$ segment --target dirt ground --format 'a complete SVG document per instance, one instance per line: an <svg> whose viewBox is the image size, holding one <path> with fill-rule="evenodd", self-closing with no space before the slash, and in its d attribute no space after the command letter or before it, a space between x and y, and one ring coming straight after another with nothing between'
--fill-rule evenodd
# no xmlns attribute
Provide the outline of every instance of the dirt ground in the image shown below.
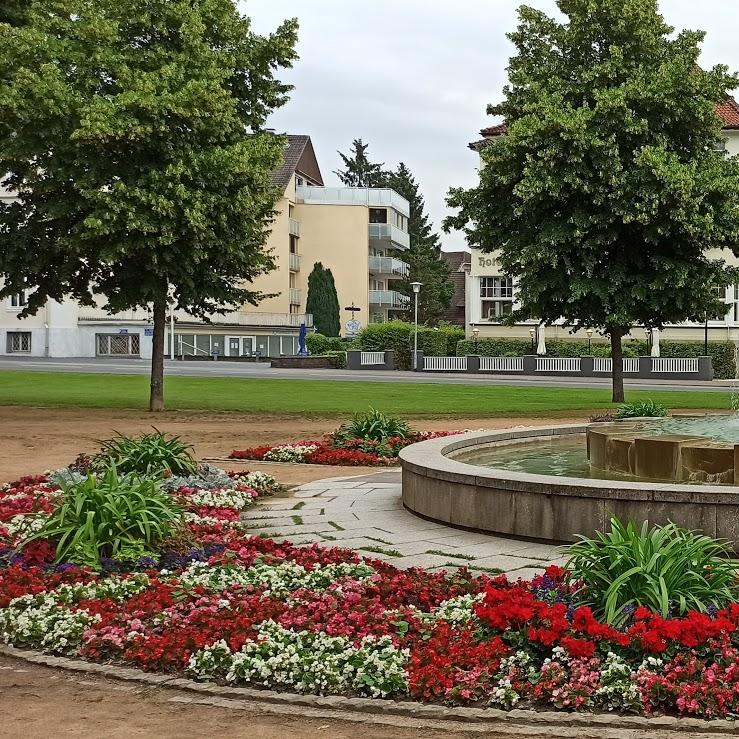
<svg viewBox="0 0 739 739"><path fill-rule="evenodd" d="M180 435L194 446L195 455L200 459L223 459L233 450L259 445L315 438L336 428L338 419L250 416L236 413L168 412L155 416L145 412L118 410L0 407L0 482L10 481L24 475L66 466L81 452L90 453L97 449L97 440L110 437L115 431L132 434L150 431L153 423L161 431ZM304 465L286 465L249 462L243 466L232 462L220 462L225 467L258 469L274 475L284 484L298 484L324 478L366 473L367 469L352 467L327 467ZM521 425L545 425L550 421L541 418L449 419L426 418L413 420L413 426L422 430L439 429L489 429ZM575 417L570 419L557 419L557 423L576 422L584 419Z"/></svg>

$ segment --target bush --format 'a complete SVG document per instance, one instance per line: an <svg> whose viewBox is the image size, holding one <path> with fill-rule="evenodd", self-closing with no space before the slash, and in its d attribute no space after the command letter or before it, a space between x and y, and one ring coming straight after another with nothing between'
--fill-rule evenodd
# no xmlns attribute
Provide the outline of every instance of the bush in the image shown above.
<svg viewBox="0 0 739 739"><path fill-rule="evenodd" d="M383 442L391 438L405 439L409 437L412 433L408 424L403 420L386 415L374 409L370 409L367 413L356 414L350 423L341 426L333 435L334 442L339 442L346 439L358 439Z"/></svg>
<svg viewBox="0 0 739 739"><path fill-rule="evenodd" d="M649 528L646 521L639 532L632 521L625 526L617 519L611 519L611 533L600 533L593 539L584 537L569 548L569 559L566 566L570 573L570 582L582 584L576 595L578 600L590 606L611 625L622 626L636 607L643 606L666 617L670 615L683 615L692 610L707 612L711 606L720 608L736 599L739 562L728 560L728 550L725 544L699 534L679 528L673 524Z"/></svg>
<svg viewBox="0 0 739 739"><path fill-rule="evenodd" d="M101 442L101 449L95 459L95 468L104 469L113 464L121 474L134 473L141 475L169 473L175 475L191 475L197 470L197 464L190 452L192 447L184 443L179 436L168 436L155 429L153 433L143 435L139 437L133 437L117 434L114 438Z"/></svg>
<svg viewBox="0 0 739 739"><path fill-rule="evenodd" d="M370 324L360 332L355 342L357 348L363 351L394 351L395 365L397 369L408 370L412 367L412 351L414 343L414 324L398 320L380 324ZM464 335L463 330L457 326L443 325L436 328L421 326L418 332L418 349L428 356L454 356L457 344Z"/></svg>
<svg viewBox="0 0 739 739"><path fill-rule="evenodd" d="M307 334L306 339L307 347L311 355L328 355L334 352L345 351L346 347L345 341L339 337L328 337L318 333Z"/></svg>
<svg viewBox="0 0 739 739"><path fill-rule="evenodd" d="M619 406L616 415L616 419L624 419L644 417L658 418L667 416L667 409L662 405L650 400L630 403L625 403Z"/></svg>
<svg viewBox="0 0 739 739"><path fill-rule="evenodd" d="M468 339L460 340L456 346L456 356L473 355L507 357L528 355L532 353L531 340L520 338L487 338L476 341ZM713 341L708 344L708 354L712 359L715 379L734 379L736 371L735 363L735 345L731 342L719 342ZM660 356L667 358L699 357L704 356L705 348L703 341L660 341ZM587 340L547 340L547 356L558 357L577 357L587 355ZM649 356L650 350L647 341L626 338L623 343L624 357ZM610 345L601 341L591 343L591 355L598 357L611 357Z"/></svg>
<svg viewBox="0 0 739 739"><path fill-rule="evenodd" d="M47 539L56 544L56 563L66 561L99 569L103 558L113 558L128 561L136 561L142 557L152 555L158 543L174 534L183 524L182 510L170 495L163 490L159 482L130 474L119 477L116 467L112 466L103 474L98 476L89 475L81 480L60 481L62 502L44 521L43 526L24 542L23 546L33 540Z"/></svg>
<svg viewBox="0 0 739 739"><path fill-rule="evenodd" d="M331 358L333 366L337 369L345 369L347 365L346 351L332 351L326 352L325 356Z"/></svg>

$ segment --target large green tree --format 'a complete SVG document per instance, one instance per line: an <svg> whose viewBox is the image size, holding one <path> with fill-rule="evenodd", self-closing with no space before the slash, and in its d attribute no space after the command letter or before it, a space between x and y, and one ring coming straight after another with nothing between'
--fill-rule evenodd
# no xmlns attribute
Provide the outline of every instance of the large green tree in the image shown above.
<svg viewBox="0 0 739 739"><path fill-rule="evenodd" d="M410 202L408 229L410 240L410 249L398 255L411 266L408 279L393 282L393 287L404 294L412 296L411 282L422 282L419 297L419 321L429 325L439 324L450 304L454 291L448 265L441 255L441 243L438 235L434 230L425 209L425 203L418 184L408 167L402 161L395 170L385 174L383 185L392 189ZM411 308L404 317L410 321L414 315Z"/></svg>
<svg viewBox="0 0 739 739"><path fill-rule="evenodd" d="M460 211L444 225L464 230L471 244L487 251L499 249L504 270L518 279L520 307L517 317L537 317L550 324L563 317L573 327L592 327L610 336L613 359L613 400L623 401L622 338L633 325L658 327L725 311L715 290L736 280L736 271L708 258L707 248L733 248L739 241L739 168L735 159L720 152L721 122L715 110L738 82L723 65L705 71L697 65L704 33L687 31L675 35L659 13L657 0L557 0L564 19L558 21L531 7L521 7L519 28L509 36L517 50L509 65L509 81L501 104L489 107L489 113L504 116L509 131L483 148L480 184L473 189L452 189L448 204Z"/></svg>
<svg viewBox="0 0 739 739"><path fill-rule="evenodd" d="M277 70L292 65L298 23L288 20L268 37L255 34L232 0L33 0L29 3L13 2L16 9L28 4L28 14L20 28L0 23L0 119L11 134L0 137L0 172L7 173L3 183L19 193L17 202L0 207L0 298L29 287L31 296L22 316L36 313L48 299L72 298L91 306L95 293L105 297L108 312L150 307L154 326L150 408L163 409L163 360L167 302L200 318L257 301L261 298L248 284L274 265L264 246L278 194L270 181L270 172L281 163L284 141L264 129L267 116L286 101L290 87L276 79Z"/></svg>
<svg viewBox="0 0 739 739"><path fill-rule="evenodd" d="M353 140L351 149L348 155L338 152L344 164L344 169L335 172L342 184L348 187L358 187L369 188L382 186L385 176L382 163L375 163L370 160L368 154L369 145L364 143L361 138Z"/></svg>
<svg viewBox="0 0 739 739"><path fill-rule="evenodd" d="M321 262L316 262L308 278L308 291L306 301L306 312L313 315L314 325L317 331L326 336L336 337L340 335L340 310L334 278L330 268L325 268Z"/></svg>

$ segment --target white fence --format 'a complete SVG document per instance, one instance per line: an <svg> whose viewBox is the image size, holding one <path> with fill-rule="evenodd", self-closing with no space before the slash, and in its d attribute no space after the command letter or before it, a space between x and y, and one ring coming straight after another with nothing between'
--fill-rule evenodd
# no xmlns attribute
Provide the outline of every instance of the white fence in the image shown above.
<svg viewBox="0 0 739 739"><path fill-rule="evenodd" d="M696 358L652 358L652 372L657 373L697 373L699 370L699 360Z"/></svg>
<svg viewBox="0 0 739 739"><path fill-rule="evenodd" d="M430 357L423 356L423 369L429 371L467 371L467 357Z"/></svg>
<svg viewBox="0 0 739 739"><path fill-rule="evenodd" d="M483 357L480 357L480 371L486 371L509 372L524 372L524 362L523 357Z"/></svg>
<svg viewBox="0 0 739 739"><path fill-rule="evenodd" d="M581 358L545 357L538 357L536 364L536 372L543 372L572 373L579 373L581 370Z"/></svg>
<svg viewBox="0 0 739 739"><path fill-rule="evenodd" d="M594 357L594 372L599 373L612 373L612 358L606 358ZM639 358L625 358L622 360L623 364L623 373L639 373Z"/></svg>
<svg viewBox="0 0 739 739"><path fill-rule="evenodd" d="M370 366L385 365L385 352L361 352L360 361L360 366Z"/></svg>

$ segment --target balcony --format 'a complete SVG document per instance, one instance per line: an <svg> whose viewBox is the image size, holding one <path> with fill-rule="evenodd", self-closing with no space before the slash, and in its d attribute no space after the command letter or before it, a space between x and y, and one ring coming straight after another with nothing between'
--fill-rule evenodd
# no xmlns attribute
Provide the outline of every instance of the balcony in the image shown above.
<svg viewBox="0 0 739 739"><path fill-rule="evenodd" d="M303 323L309 328L313 326L313 314L268 313L245 313L237 311L220 315L212 314L208 323L182 311L175 311L175 319L179 328L185 325L212 326L278 327L291 327L298 328ZM80 309L78 318L79 322L95 323L128 323L135 322L150 325L152 320L151 314L144 310L130 311L110 315L99 309L84 307Z"/></svg>
<svg viewBox="0 0 739 739"><path fill-rule="evenodd" d="M393 290L369 290L369 304L372 306L383 307L389 309L402 310L407 308L410 302L409 297Z"/></svg>
<svg viewBox="0 0 739 739"><path fill-rule="evenodd" d="M409 277L410 265L398 259L391 257L369 256L369 274L402 279Z"/></svg>
<svg viewBox="0 0 739 739"><path fill-rule="evenodd" d="M404 250L410 248L410 237L408 233L401 230L392 224L382 223L371 223L369 226L369 242L371 247L380 249L387 248L392 248Z"/></svg>
<svg viewBox="0 0 739 739"><path fill-rule="evenodd" d="M294 253L289 253L289 270L292 272L299 272L301 264L301 255Z"/></svg>
<svg viewBox="0 0 739 739"><path fill-rule="evenodd" d="M300 305L302 301L301 289L289 288L289 301L291 305Z"/></svg>
<svg viewBox="0 0 739 739"><path fill-rule="evenodd" d="M340 205L362 205L370 207L391 207L406 218L410 217L410 206L407 200L394 191L388 188L358 188L297 186L296 191L296 198L306 203L316 203Z"/></svg>
<svg viewBox="0 0 739 739"><path fill-rule="evenodd" d="M300 237L300 232L301 226L300 221L293 218L289 218L289 233L291 236Z"/></svg>

